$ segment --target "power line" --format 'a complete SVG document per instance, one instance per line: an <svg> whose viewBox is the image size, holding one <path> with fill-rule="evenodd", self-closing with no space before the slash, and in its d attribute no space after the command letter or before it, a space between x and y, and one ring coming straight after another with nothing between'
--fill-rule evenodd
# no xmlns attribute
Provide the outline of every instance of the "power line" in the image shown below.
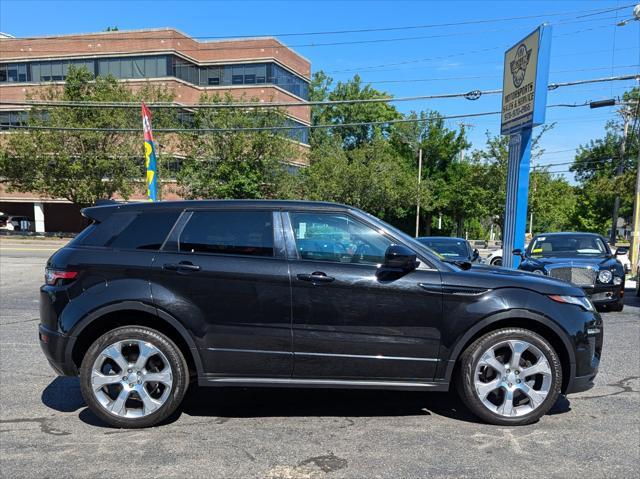
<svg viewBox="0 0 640 479"><path fill-rule="evenodd" d="M522 16L487 19L464 20L459 22L438 23L404 26L355 29L302 32L290 32L265 34L237 35L232 39L270 37L313 36L349 34L424 29L481 24L534 19L557 16L574 15L578 13L587 13L583 15L569 18L580 18L612 12L634 7L634 3L622 6L618 6L614 8L559 12ZM100 41L114 41L146 39L179 39L174 36L166 37L155 36L143 37L138 36L124 37L128 32L120 32L116 31L109 33L119 38L109 38L102 32L77 35L101 35ZM61 38L58 36L42 36L38 37L24 37L14 39L19 41L32 40L44 40ZM191 36L190 39L221 40L228 38L223 36ZM78 41L86 41L86 39L78 39ZM74 39L67 39L74 42ZM600 18L594 20L604 20ZM76 35L68 35L68 37Z"/></svg>
<svg viewBox="0 0 640 479"><path fill-rule="evenodd" d="M447 55L417 59L406 60L399 62L365 66L336 70L329 70L324 73L336 73L359 72L365 70L370 70L374 72L391 71L396 71L401 69L396 69L372 70L378 68L384 68L390 66L398 66L446 59L478 54L496 50L503 50L510 47L510 45L492 47L476 50L467 50L463 52L456 52ZM596 53L610 53L609 49L604 50L584 50L580 51L554 55L553 58L570 56L585 55L592 55ZM466 66L495 65L499 65L503 62L482 62ZM637 50L636 46L626 48L618 48L616 52L632 50Z"/></svg>
<svg viewBox="0 0 640 479"><path fill-rule="evenodd" d="M394 83L403 83L422 82L441 81L487 79L494 79L499 78L495 75L487 75L483 76L449 77L438 77L414 79L375 80L370 80L368 81L362 80L362 83L371 84ZM587 68L563 70L558 70L550 72L554 74L561 73L568 73L594 71L609 70L612 68L608 66L606 67L601 67ZM615 69L635 68L640 67L640 64L635 64L633 65L620 65L612 67Z"/></svg>
<svg viewBox="0 0 640 479"><path fill-rule="evenodd" d="M318 47L384 43L454 37L474 35L506 31L513 31L513 28L499 28L481 31L461 32L455 32L432 35L425 35L405 37L385 38L362 40L339 41L319 43L309 43L286 45L281 45L286 48ZM200 46L193 48L187 48L183 47L179 48L178 52L227 51L238 51L258 50L263 51L267 48L271 49L279 47L276 45L267 47L263 45L250 46L246 45L242 46L237 45L233 46ZM580 30L554 35L555 37L572 35L609 27L613 25L607 24ZM40 50L39 48L38 53L48 53L52 54L59 53L59 50ZM76 40L66 40L69 41L79 41L86 43L87 39L80 39ZM104 52L104 54L114 54L123 52ZM524 29L528 27L523 26L515 27ZM168 48L171 50L177 50L174 48ZM133 36L131 40L137 39ZM170 38L177 40L174 36Z"/></svg>
<svg viewBox="0 0 640 479"><path fill-rule="evenodd" d="M241 103L210 103L188 104L164 103L148 103L148 107L167 109L196 109L200 108L207 109L230 108L242 109L287 107L300 106L331 106L336 105L399 102L440 99L461 98L475 100L482 96L502 93L502 89L494 89L490 90L474 90L465 92L401 97L385 97L366 99L335 100L289 102L267 102L257 103L253 102ZM77 107L84 108L88 107L103 108L140 108L140 102L98 102L92 101L82 102L78 101L16 100L1 100L0 105L62 107ZM570 81L566 82L550 83L547 88L552 91L558 88L585 84L640 79L640 73L626 75ZM583 105L566 105L572 107Z"/></svg>
<svg viewBox="0 0 640 479"><path fill-rule="evenodd" d="M226 133L237 132L280 131L343 128L363 126L377 126L407 123L427 123L431 120L445 120L465 118L470 118L501 114L501 111L485 112L438 116L430 118L409 118L381 121L357 122L337 124L299 125L255 127L201 128L154 128L154 132L161 133ZM3 125L9 129L56 131L64 131L122 133L139 133L141 128L83 127L62 127L38 125ZM564 104L547 105L547 108L568 107ZM578 106L587 107L587 103L576 105L568 105L573 108Z"/></svg>

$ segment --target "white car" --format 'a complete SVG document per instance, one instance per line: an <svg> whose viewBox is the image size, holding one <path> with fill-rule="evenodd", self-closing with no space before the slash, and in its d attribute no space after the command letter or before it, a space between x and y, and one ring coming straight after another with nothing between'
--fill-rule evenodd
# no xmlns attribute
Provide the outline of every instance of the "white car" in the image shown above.
<svg viewBox="0 0 640 479"><path fill-rule="evenodd" d="M486 263L493 266L502 266L503 250L499 249L494 251L490 254L486 260Z"/></svg>
<svg viewBox="0 0 640 479"><path fill-rule="evenodd" d="M615 251L615 257L623 266L625 274L628 274L631 270L631 262L628 254L629 252L629 248L624 246L619 246Z"/></svg>

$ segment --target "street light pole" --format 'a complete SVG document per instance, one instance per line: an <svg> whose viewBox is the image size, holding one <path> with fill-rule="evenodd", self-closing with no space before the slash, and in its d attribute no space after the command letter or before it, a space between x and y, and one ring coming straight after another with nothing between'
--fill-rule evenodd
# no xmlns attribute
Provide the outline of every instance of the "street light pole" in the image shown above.
<svg viewBox="0 0 640 479"><path fill-rule="evenodd" d="M622 113L624 118L624 125L622 143L620 150L620 157L615 176L620 177L623 173L627 139L630 119L630 113L623 109ZM610 235L610 244L615 246L617 237L617 231L618 213L620 202L620 197L617 193L614 202L612 217L612 225Z"/></svg>
<svg viewBox="0 0 640 479"><path fill-rule="evenodd" d="M420 217L420 191L422 168L422 147L418 151L418 170L417 189L417 193L416 216L416 224L415 237L419 237Z"/></svg>

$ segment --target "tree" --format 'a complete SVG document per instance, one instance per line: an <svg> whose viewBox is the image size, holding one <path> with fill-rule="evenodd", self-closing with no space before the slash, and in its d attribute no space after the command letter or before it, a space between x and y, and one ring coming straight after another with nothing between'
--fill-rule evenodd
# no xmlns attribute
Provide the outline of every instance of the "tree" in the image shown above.
<svg viewBox="0 0 640 479"><path fill-rule="evenodd" d="M0 158L0 175L10 190L36 193L43 197L63 198L82 206L94 204L97 200L112 198L117 192L126 199L137 189L143 190L144 180L143 144L141 135L133 135L115 131L92 131L91 128L140 128L140 113L138 109L75 107L52 108L48 110L34 107L30 112L28 124L34 127L54 126L70 130L40 130L18 131L8 135L6 148ZM172 101L173 97L167 90L146 86L137 92L131 90L111 76L95 78L86 68L78 69L70 66L64 87L53 86L39 95L39 99L51 100L109 102L154 101ZM160 112L154 122L156 127L174 125L175 114L168 112Z"/></svg>
<svg viewBox="0 0 640 479"><path fill-rule="evenodd" d="M402 116L395 107L385 102L373 102L371 103L351 103L315 106L312 111L313 124L324 124L343 125L366 122L383 122L398 119ZM332 88L333 80L321 71L315 73L311 86L311 101L335 101L366 100L389 97L388 93L374 89L370 84L363 85L359 76L355 75L352 79L345 82L339 82ZM338 136L342 141L344 149L353 149L372 141L376 131L386 134L390 127L386 125L359 125L355 126L340 127L330 132L314 131L312 135L312 146L328 136Z"/></svg>
<svg viewBox="0 0 640 479"><path fill-rule="evenodd" d="M304 153L280 131L261 130L259 131L238 131L185 134L181 135L181 149L187 157L177 175L178 187L185 198L276 198L288 194L283 189L288 183L285 177L287 165L300 160ZM194 115L194 128L249 128L280 127L286 125L286 117L282 111L275 109L260 109L248 111L238 108L199 108ZM230 103L234 101L230 94L221 97L217 95L209 96L205 94L200 99L201 104Z"/></svg>
<svg viewBox="0 0 640 479"><path fill-rule="evenodd" d="M529 189L529 202L528 213L533 215L533 234L539 233L572 229L574 212L576 205L576 197L575 188L567 182L567 180L561 177L554 178L545 168L531 173Z"/></svg>
<svg viewBox="0 0 640 479"><path fill-rule="evenodd" d="M317 146L311 153L310 166L300 171L297 180L296 196L312 200L333 201L353 205L380 217L385 218L404 216L415 201L415 185L406 166L389 144L381 137L374 138L370 144L351 150L344 149L339 138L335 137Z"/></svg>
<svg viewBox="0 0 640 479"><path fill-rule="evenodd" d="M493 136L486 131L486 149L474 151L473 157L485 164L484 176L482 180L487 192L486 201L487 212L497 226L503 231L506 199L506 190L508 166L508 154L509 136ZM532 138L531 151L531 158L535 161L545 152L539 145L543 135L556 125L552 123L544 125L536 130Z"/></svg>
<svg viewBox="0 0 640 479"><path fill-rule="evenodd" d="M633 194L636 175L638 152L640 136L634 127L639 120L640 88L635 88L624 94L623 101L632 105L628 111L630 115L629 121L631 126L627 137L625 157L621 159L622 145L622 120L607 122L604 138L592 140L587 144L580 147L576 155L571 169L575 174L579 184L577 207L575 211L574 222L580 230L604 234L611 225L611 217L615 196L620 195L620 204L619 215L623 217L631 215L633 204ZM616 176L617 168L621 163L623 171L621 176Z"/></svg>

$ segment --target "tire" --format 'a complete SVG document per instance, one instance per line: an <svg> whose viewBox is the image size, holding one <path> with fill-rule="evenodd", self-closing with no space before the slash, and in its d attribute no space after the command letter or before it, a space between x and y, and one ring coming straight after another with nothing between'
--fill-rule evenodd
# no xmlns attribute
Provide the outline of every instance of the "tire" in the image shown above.
<svg viewBox="0 0 640 479"><path fill-rule="evenodd" d="M561 390L562 378L562 369L558 355L549 342L541 336L529 330L518 328L506 328L490 332L473 342L461 356L456 380L458 393L469 410L485 422L496 425L511 426L530 424L540 419L556 402ZM524 345L528 345L521 353L518 369L512 370L510 358L515 360L513 350L521 349ZM545 372L531 376L517 376L533 366ZM489 361L496 366L496 370L488 365ZM487 391L491 391L482 398L480 394ZM492 360L489 351L493 351L493 357L497 363ZM513 395L511 401L507 400L509 394ZM503 373L497 373L500 368Z"/></svg>
<svg viewBox="0 0 640 479"><path fill-rule="evenodd" d="M126 326L109 331L97 339L89 348L83 359L80 370L80 384L82 394L90 410L105 423L118 428L144 428L159 424L174 412L182 402L189 383L189 371L185 359L180 350L171 339L157 331L146 327Z"/></svg>
<svg viewBox="0 0 640 479"><path fill-rule="evenodd" d="M491 261L490 265L495 266L502 266L502 259L501 257L497 257L492 260Z"/></svg>

